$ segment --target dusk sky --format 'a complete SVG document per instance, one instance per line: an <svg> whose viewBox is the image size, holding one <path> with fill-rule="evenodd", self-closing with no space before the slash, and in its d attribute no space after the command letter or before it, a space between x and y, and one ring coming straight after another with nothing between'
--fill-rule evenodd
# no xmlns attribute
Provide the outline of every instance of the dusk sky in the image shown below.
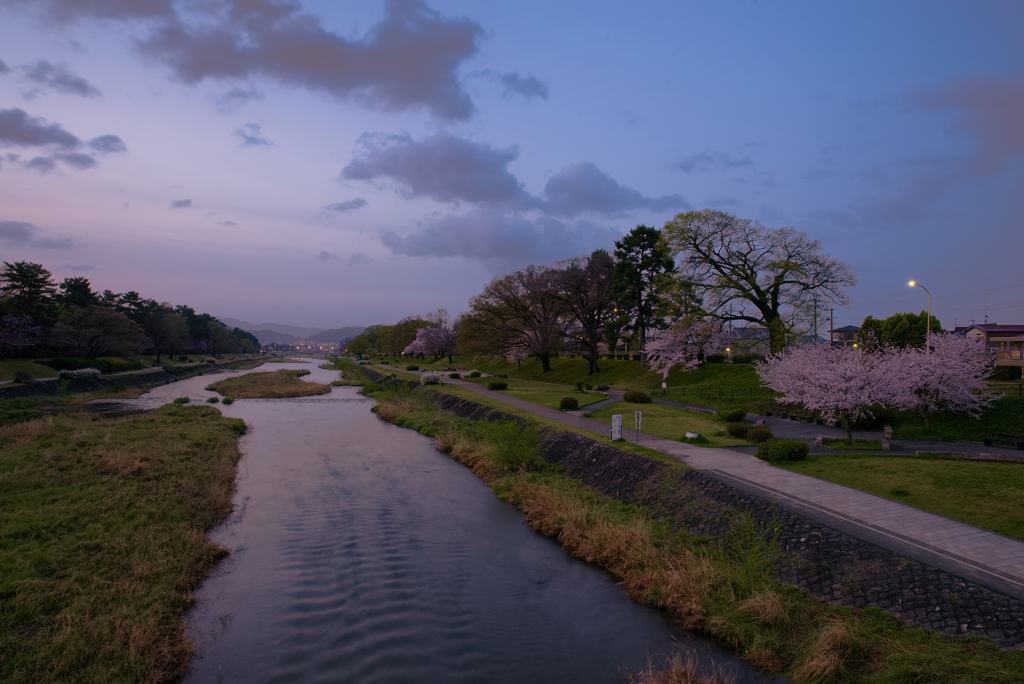
<svg viewBox="0 0 1024 684"><path fill-rule="evenodd" d="M836 310L836 327L926 307L925 292L906 286L914 278L932 291L932 309L945 327L982 320L998 323L1024 323L1024 2L777 2L511 2L272 2L268 0L0 0L0 259L42 262L56 277L87 276L96 289L128 290L223 317L325 328L383 323L445 307L455 315L493 276L605 248L640 223L660 228L678 212L710 208L806 233L858 274L851 307Z"/></svg>

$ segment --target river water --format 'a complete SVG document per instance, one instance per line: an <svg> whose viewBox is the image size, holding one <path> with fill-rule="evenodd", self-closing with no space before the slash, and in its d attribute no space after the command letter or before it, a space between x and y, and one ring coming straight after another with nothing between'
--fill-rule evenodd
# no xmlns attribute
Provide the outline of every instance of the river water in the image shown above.
<svg viewBox="0 0 1024 684"><path fill-rule="evenodd" d="M328 395L296 399L238 400L231 406L219 405L226 416L243 418L252 428L242 439L234 512L224 524L211 531L211 538L232 552L196 592L197 603L185 619L198 653L184 681L188 684L211 682L495 683L620 682L626 670L636 671L681 647L696 650L704 667L727 672L735 682L765 682L766 678L704 642L674 628L662 613L635 604L605 572L570 557L557 543L530 531L515 508L501 501L466 468L433 449L430 439L379 420L370 411L373 402L342 386ZM203 390L213 376L204 376L157 388L138 402L153 405L188 395L194 402L216 394ZM328 382L339 374L319 369L314 364L267 364L258 371L305 367L314 373L306 379Z"/></svg>

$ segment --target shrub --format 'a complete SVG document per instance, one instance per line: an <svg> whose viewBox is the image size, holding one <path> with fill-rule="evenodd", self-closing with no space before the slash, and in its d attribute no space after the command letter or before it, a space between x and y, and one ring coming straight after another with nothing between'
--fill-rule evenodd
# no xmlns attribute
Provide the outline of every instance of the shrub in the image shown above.
<svg viewBox="0 0 1024 684"><path fill-rule="evenodd" d="M225 405L229 405L234 403L234 399L231 397L225 397L222 402Z"/></svg>
<svg viewBox="0 0 1024 684"><path fill-rule="evenodd" d="M584 383L581 381L575 382L576 390L582 392L584 388Z"/></svg>
<svg viewBox="0 0 1024 684"><path fill-rule="evenodd" d="M178 404L186 404L190 402L190 398L188 397L180 397L173 400L173 403Z"/></svg>
<svg viewBox="0 0 1024 684"><path fill-rule="evenodd" d="M990 378L991 380L1010 381L1020 380L1022 377L1022 367L1018 366L996 366Z"/></svg>
<svg viewBox="0 0 1024 684"><path fill-rule="evenodd" d="M487 423L484 427L485 434L492 449L495 463L503 472L523 471L536 469L542 462L539 457L539 436L537 428L529 423L511 420L501 422Z"/></svg>
<svg viewBox="0 0 1024 684"><path fill-rule="evenodd" d="M414 364L411 364L406 366L406 370L409 371L418 371L420 367L419 366Z"/></svg>
<svg viewBox="0 0 1024 684"><path fill-rule="evenodd" d="M188 362L190 358L186 355L181 355L177 357L180 362Z"/></svg>
<svg viewBox="0 0 1024 684"><path fill-rule="evenodd" d="M94 362L89 359L81 357L54 357L48 360L41 361L42 364L59 371L64 370L77 370L94 367Z"/></svg>
<svg viewBox="0 0 1024 684"><path fill-rule="evenodd" d="M481 373L478 371L472 371L469 375L470 378L477 378L481 377Z"/></svg>
<svg viewBox="0 0 1024 684"><path fill-rule="evenodd" d="M579 404L577 399L572 397L565 397L560 400L560 408L563 410L574 410L578 408Z"/></svg>
<svg viewBox="0 0 1024 684"><path fill-rule="evenodd" d="M698 433L695 437L687 437L684 433L684 436L680 438L680 441L684 443L696 445L709 443L708 439L702 435Z"/></svg>
<svg viewBox="0 0 1024 684"><path fill-rule="evenodd" d="M705 363L712 363L716 364L725 363L726 359L727 358L725 354L713 354L705 357Z"/></svg>
<svg viewBox="0 0 1024 684"><path fill-rule="evenodd" d="M207 360L206 358L206 363L211 364L215 364L216 362L216 360L212 358L208 358Z"/></svg>
<svg viewBox="0 0 1024 684"><path fill-rule="evenodd" d="M585 386L585 388L588 392L589 391L593 390L594 385L589 383L588 382Z"/></svg>
<svg viewBox="0 0 1024 684"><path fill-rule="evenodd" d="M727 422L736 422L743 421L746 414L746 410L741 408L721 408L716 411L716 415L718 418Z"/></svg>
<svg viewBox="0 0 1024 684"><path fill-rule="evenodd" d="M34 378L31 372L23 369L15 370L13 381L17 383L27 384L33 382Z"/></svg>
<svg viewBox="0 0 1024 684"><path fill-rule="evenodd" d="M454 379L461 379L461 375L457 372L454 372L449 374L449 378Z"/></svg>
<svg viewBox="0 0 1024 684"><path fill-rule="evenodd" d="M421 381L423 385L440 384L440 379L438 375L430 373L431 374L426 374L422 377Z"/></svg>
<svg viewBox="0 0 1024 684"><path fill-rule="evenodd" d="M220 398L216 397L211 397L206 400L208 404L209 403L218 403Z"/></svg>
<svg viewBox="0 0 1024 684"><path fill-rule="evenodd" d="M741 353L733 355L733 364L751 364L763 359L762 355L751 353Z"/></svg>
<svg viewBox="0 0 1024 684"><path fill-rule="evenodd" d="M58 375L60 379L87 378L92 378L100 376L100 370L93 368L82 368L84 369L72 370L63 370L59 371Z"/></svg>
<svg viewBox="0 0 1024 684"><path fill-rule="evenodd" d="M726 428L726 432L731 436L737 438L744 439L748 438L749 431L752 426L744 422L738 422L736 423L729 423Z"/></svg>
<svg viewBox="0 0 1024 684"><path fill-rule="evenodd" d="M651 403L652 399L648 393L638 390L633 390L625 393L624 400L627 402L644 404Z"/></svg>
<svg viewBox="0 0 1024 684"><path fill-rule="evenodd" d="M494 391L506 390L508 386L507 382L494 381L487 384L488 389Z"/></svg>
<svg viewBox="0 0 1024 684"><path fill-rule="evenodd" d="M163 370L168 373L174 375L181 374L187 371L179 366L168 364L164 364Z"/></svg>
<svg viewBox="0 0 1024 684"><path fill-rule="evenodd" d="M777 439L772 438L760 443L757 448L755 455L760 459L770 462L793 461L800 461L805 459L809 452L809 446L806 442L799 440Z"/></svg>
<svg viewBox="0 0 1024 684"><path fill-rule="evenodd" d="M495 376L498 377L505 379L508 379L508 375L506 374L502 374L500 375Z"/></svg>
<svg viewBox="0 0 1024 684"><path fill-rule="evenodd" d="M762 443L772 438L773 436L771 429L765 425L755 425L748 428L746 438L757 442Z"/></svg>
<svg viewBox="0 0 1024 684"><path fill-rule="evenodd" d="M110 357L100 357L95 360L95 367L99 369L102 373L114 373L133 370L139 370L143 368L142 362L135 360L128 360L120 358Z"/></svg>

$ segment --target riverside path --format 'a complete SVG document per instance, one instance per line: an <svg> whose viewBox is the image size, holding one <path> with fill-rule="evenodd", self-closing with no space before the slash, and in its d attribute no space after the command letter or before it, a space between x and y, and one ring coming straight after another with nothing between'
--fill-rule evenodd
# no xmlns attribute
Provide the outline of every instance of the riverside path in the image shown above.
<svg viewBox="0 0 1024 684"><path fill-rule="evenodd" d="M839 531L1018 599L1024 600L1024 543L984 530L860 491L775 467L751 455L723 448L703 448L661 438L640 432L640 445L656 450L739 489L772 501L781 506ZM564 412L488 390L476 384L459 380L447 381L525 412L598 434L609 435L610 425L586 417L579 412ZM614 393L610 400L587 406L587 410L616 401L622 393ZM623 435L632 441L635 431L628 429L628 415L623 426Z"/></svg>

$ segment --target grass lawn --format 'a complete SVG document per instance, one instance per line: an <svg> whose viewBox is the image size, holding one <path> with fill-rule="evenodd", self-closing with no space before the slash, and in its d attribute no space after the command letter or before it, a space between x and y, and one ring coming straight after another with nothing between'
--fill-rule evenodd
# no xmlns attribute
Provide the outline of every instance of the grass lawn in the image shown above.
<svg viewBox="0 0 1024 684"><path fill-rule="evenodd" d="M193 648L185 637L182 616L193 601L190 594L225 552L206 538L204 533L229 513L238 457L237 437L244 429L243 421L223 418L215 408L171 405L143 415L110 419L78 412L53 415L0 428L0 604L0 680L13 684L35 682L171 682L181 680Z"/></svg>
<svg viewBox="0 0 1024 684"><path fill-rule="evenodd" d="M860 490L1020 540L1024 540L1024 464L843 454L835 455L809 456L806 461L773 464L779 467Z"/></svg>
<svg viewBox="0 0 1024 684"><path fill-rule="evenodd" d="M276 398L310 396L326 394L331 391L331 385L301 381L301 376L308 375L311 371L282 369L277 371L252 373L219 381L208 386L207 390L236 398Z"/></svg>
<svg viewBox="0 0 1024 684"><path fill-rule="evenodd" d="M981 442L994 433L1006 433L1024 436L1024 397L1014 396L1005 396L995 402L982 413L980 420L964 414L937 413L933 419L931 427L926 427L920 415L915 412L900 413L893 421L894 437L898 439L930 439Z"/></svg>
<svg viewBox="0 0 1024 684"><path fill-rule="evenodd" d="M502 379L496 379L489 376L465 380L484 387L491 382L498 381L507 382L509 386L507 390L501 390L502 394L534 403L554 409L559 410L561 398L572 397L579 401L579 408L608 398L605 394L590 392L578 392L574 386L553 383L521 380L516 378Z"/></svg>
<svg viewBox="0 0 1024 684"><path fill-rule="evenodd" d="M726 434L719 436L719 432L724 432L726 423L715 420L704 414L675 407L656 404L637 404L621 402L598 410L586 416L610 424L613 413L622 415L624 437L629 438L631 434L635 435L635 411L642 411L641 432L676 441L680 440L687 431L699 433L709 440L708 447L726 447L742 445L751 445L750 441L732 437Z"/></svg>
<svg viewBox="0 0 1024 684"><path fill-rule="evenodd" d="M57 371L44 365L30 361L22 360L15 361L4 361L0 362L0 380L5 380L10 381L14 379L15 372L19 370L24 370L30 372L35 379L48 378L54 378L58 376Z"/></svg>

